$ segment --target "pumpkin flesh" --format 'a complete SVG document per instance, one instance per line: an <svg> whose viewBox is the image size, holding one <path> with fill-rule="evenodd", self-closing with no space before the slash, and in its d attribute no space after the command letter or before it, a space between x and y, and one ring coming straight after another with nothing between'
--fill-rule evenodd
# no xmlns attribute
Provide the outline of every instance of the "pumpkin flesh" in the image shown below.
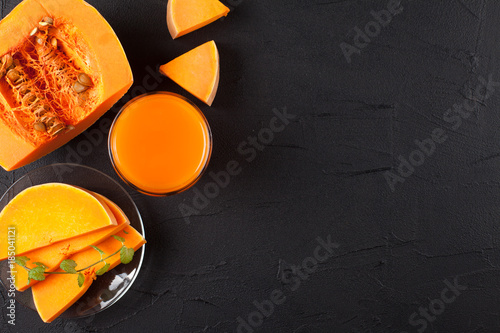
<svg viewBox="0 0 500 333"><path fill-rule="evenodd" d="M34 262L40 262L47 266L45 271L50 272L56 270L62 261L72 255L88 248L92 245L96 245L112 235L117 233L125 228L130 223L128 219L121 209L113 202L107 198L99 194L88 191L104 205L108 206L117 221L117 226L109 226L94 232L68 240L64 240L42 248L23 254L31 260L27 264L28 269L35 267ZM28 284L28 271L16 264L15 265L15 286L18 291L24 291L39 281L32 280Z"/></svg>
<svg viewBox="0 0 500 333"><path fill-rule="evenodd" d="M88 290L96 276L95 272L105 265L100 263L84 271L84 275L85 279L82 287L78 287L77 276L73 274L67 274L49 275L45 280L33 285L32 290L33 298L37 311L44 322L50 323L73 304ZM124 230L117 234L125 239L125 246L137 250L146 242L142 235L131 226L127 226ZM95 249L90 249L74 254L70 259L74 260L78 265L75 269L83 268L100 260L100 255ZM117 240L111 237L96 246L108 255L115 252L121 248L122 244ZM110 264L110 270L120 264L120 254L118 253L105 261Z"/></svg>
<svg viewBox="0 0 500 333"><path fill-rule="evenodd" d="M16 235L15 244L16 255L22 255L27 252L46 246L59 241L83 235L110 226L117 226L117 221L113 214L107 206L103 206L100 201L85 191L66 184L56 183L49 183L31 187L21 192L6 205L0 214L0 260L6 259L8 254L8 244L7 240L8 228L14 227Z"/></svg>
<svg viewBox="0 0 500 333"><path fill-rule="evenodd" d="M167 25L170 33L173 39L177 38L207 25L228 14L230 10L219 1L215 0L169 0L167 7Z"/></svg>
<svg viewBox="0 0 500 333"><path fill-rule="evenodd" d="M204 102L208 105L212 104L218 88L220 72L219 67L219 54L216 45L214 41L210 41L180 56L164 65L160 66L160 72L171 79L196 97Z"/></svg>

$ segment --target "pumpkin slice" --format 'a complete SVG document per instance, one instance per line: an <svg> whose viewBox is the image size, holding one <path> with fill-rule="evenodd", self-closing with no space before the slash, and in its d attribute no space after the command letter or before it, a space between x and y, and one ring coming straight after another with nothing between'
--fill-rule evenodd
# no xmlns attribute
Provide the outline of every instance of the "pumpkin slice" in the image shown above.
<svg viewBox="0 0 500 333"><path fill-rule="evenodd" d="M96 276L95 272L105 265L100 263L84 271L84 275L85 279L82 287L78 287L77 276L73 274L67 274L49 275L45 280L33 285L32 290L33 298L37 311L44 322L50 323L73 304L88 290ZM142 235L129 225L117 235L125 239L125 246L137 250L146 242ZM84 251L77 253L70 258L77 263L76 269L88 266L100 260L100 255L95 249L89 249ZM96 246L108 255L115 252L121 248L122 243L111 237ZM118 253L105 261L110 264L110 270L120 264L120 254Z"/></svg>
<svg viewBox="0 0 500 333"><path fill-rule="evenodd" d="M173 39L177 38L211 23L224 16L228 15L230 9L217 0L169 0L167 7L167 23L169 31Z"/></svg>
<svg viewBox="0 0 500 333"><path fill-rule="evenodd" d="M211 105L215 97L218 88L219 80L219 54L216 45L214 41L210 41L184 54L164 65L160 66L160 72L171 79L189 92L208 105Z"/></svg>
<svg viewBox="0 0 500 333"><path fill-rule="evenodd" d="M7 258L9 244L7 238L9 227L14 227L16 236L14 244L16 255L21 255L25 253L51 244L59 241L87 234L93 231L99 230L108 226L116 226L117 222L112 212L107 206L103 206L95 197L85 191L67 184L55 183L49 183L28 188L20 193L6 205L0 214L0 261Z"/></svg>
<svg viewBox="0 0 500 333"><path fill-rule="evenodd" d="M5 59L11 56L15 60L14 65L16 72L21 74L22 81L10 80L17 75L8 76L0 69L0 165L8 171L21 167L34 161L60 147L78 135L95 122L125 94L132 84L133 78L129 63L120 42L110 26L97 10L82 0L25 0L0 22L0 68L8 69ZM50 24L39 25L47 19Z"/></svg>
<svg viewBox="0 0 500 333"><path fill-rule="evenodd" d="M32 263L40 262L47 266L46 271L50 272L58 268L61 262L65 259L74 254L99 243L112 235L117 233L130 224L129 220L122 210L113 202L107 198L99 194L88 191L94 196L104 205L107 205L117 220L117 226L109 226L97 231L92 232L86 235L73 238L73 239L61 241L45 247L23 254L31 260L27 263L27 267L32 268L36 266ZM16 264L15 265L15 286L18 291L24 291L39 281L33 280L28 284L28 271Z"/></svg>

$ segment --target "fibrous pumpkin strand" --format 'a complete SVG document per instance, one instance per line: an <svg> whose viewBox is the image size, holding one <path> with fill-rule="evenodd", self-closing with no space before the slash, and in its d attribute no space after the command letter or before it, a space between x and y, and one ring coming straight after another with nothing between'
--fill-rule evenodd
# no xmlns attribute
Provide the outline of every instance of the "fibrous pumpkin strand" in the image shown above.
<svg viewBox="0 0 500 333"><path fill-rule="evenodd" d="M94 86L92 78L73 63L73 59L66 54L64 47L68 42L73 43L72 39L67 37L67 32L63 32L65 25L56 26L54 18L46 16L42 18L30 33L25 47L14 49L0 58L0 80L5 79L12 91L12 100L17 102L17 106L5 110L5 114L18 134L34 143L42 141L74 128L70 124L75 114L84 115L86 108L88 104L96 100L89 100L89 89Z"/></svg>
<svg viewBox="0 0 500 333"><path fill-rule="evenodd" d="M51 112L49 107L40 92L27 76L19 62L14 60L12 54L6 54L1 58L0 76L5 78L7 82L14 92L16 96L17 101L21 104L22 108L27 110L36 117L33 125L34 131L46 133L52 136L59 134L66 128L65 124L60 120L54 112ZM19 116L14 117L19 120Z"/></svg>
<svg viewBox="0 0 500 333"><path fill-rule="evenodd" d="M69 63L62 51L58 49L58 42L57 38L58 32L57 28L53 26L55 22L51 17L46 17L39 22L39 26L34 34L35 38L35 49L38 55L40 61L44 66L47 76L52 78L55 85L65 91L72 90L72 92L77 94L76 104L80 106L86 99L79 95L86 91L93 86L92 80L88 74L80 72ZM66 104L71 104L71 101L66 101Z"/></svg>

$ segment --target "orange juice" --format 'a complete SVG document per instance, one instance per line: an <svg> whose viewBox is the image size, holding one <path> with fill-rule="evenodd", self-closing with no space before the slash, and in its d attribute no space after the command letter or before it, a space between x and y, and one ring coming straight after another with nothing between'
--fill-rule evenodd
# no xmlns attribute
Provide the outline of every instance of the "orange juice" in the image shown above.
<svg viewBox="0 0 500 333"><path fill-rule="evenodd" d="M153 195L168 195L177 193L190 187L200 178L207 165L211 153L212 141L210 128L202 112L193 104L181 96L171 93L157 92L139 96L125 105L116 118L112 126L109 137L109 149L113 166L122 179L130 185L143 193Z"/></svg>

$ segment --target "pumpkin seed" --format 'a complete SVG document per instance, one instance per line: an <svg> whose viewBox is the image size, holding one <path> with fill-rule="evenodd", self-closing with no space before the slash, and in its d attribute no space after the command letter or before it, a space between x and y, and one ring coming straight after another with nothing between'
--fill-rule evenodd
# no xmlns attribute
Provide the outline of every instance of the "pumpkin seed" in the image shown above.
<svg viewBox="0 0 500 333"><path fill-rule="evenodd" d="M55 136L59 134L64 130L65 130L65 127L63 127L57 130L52 133L50 134L54 136Z"/></svg>
<svg viewBox="0 0 500 333"><path fill-rule="evenodd" d="M41 132L46 132L46 127L44 123L39 121L38 121L36 122L35 122L33 126L36 131Z"/></svg>
<svg viewBox="0 0 500 333"><path fill-rule="evenodd" d="M37 36L36 41L39 45L43 45L44 41L42 38L38 37Z"/></svg>
<svg viewBox="0 0 500 333"><path fill-rule="evenodd" d="M81 85L89 87L93 85L91 78L86 74L84 73L80 73L78 76L78 81Z"/></svg>
<svg viewBox="0 0 500 333"><path fill-rule="evenodd" d="M41 107L38 107L36 111L34 113L36 117L41 117L47 113L47 111L45 107L43 106L39 106Z"/></svg>
<svg viewBox="0 0 500 333"><path fill-rule="evenodd" d="M2 61L4 68L8 68L12 66L13 64L13 59L11 55L9 54L5 54L2 59Z"/></svg>
<svg viewBox="0 0 500 333"><path fill-rule="evenodd" d="M26 84L22 84L18 89L20 95L26 95L29 91L30 93L30 91L27 85Z"/></svg>
<svg viewBox="0 0 500 333"><path fill-rule="evenodd" d="M20 73L15 69L10 69L7 73L7 77L10 81L15 82L19 79L21 78L20 75Z"/></svg>
<svg viewBox="0 0 500 333"><path fill-rule="evenodd" d="M53 126L56 119L54 118L56 117L47 116L43 116L39 119L49 128Z"/></svg>
<svg viewBox="0 0 500 333"><path fill-rule="evenodd" d="M74 83L73 88L76 93L81 93L87 90L89 87L83 85L77 81L77 82Z"/></svg>
<svg viewBox="0 0 500 333"><path fill-rule="evenodd" d="M31 93L26 94L23 98L23 102L24 102L28 105L30 105L34 103L37 99L36 95L30 92Z"/></svg>
<svg viewBox="0 0 500 333"><path fill-rule="evenodd" d="M65 129L65 125L63 123L59 122L58 123L53 125L49 130L49 133L52 135L56 135L60 133Z"/></svg>
<svg viewBox="0 0 500 333"><path fill-rule="evenodd" d="M51 38L50 42L53 48L57 48L58 44L57 40L54 36L53 38Z"/></svg>
<svg viewBox="0 0 500 333"><path fill-rule="evenodd" d="M45 26L52 25L54 24L54 20L50 17L44 17L39 23L40 26Z"/></svg>
<svg viewBox="0 0 500 333"><path fill-rule="evenodd" d="M34 36L38 31L38 28L36 27L30 32L30 36Z"/></svg>

